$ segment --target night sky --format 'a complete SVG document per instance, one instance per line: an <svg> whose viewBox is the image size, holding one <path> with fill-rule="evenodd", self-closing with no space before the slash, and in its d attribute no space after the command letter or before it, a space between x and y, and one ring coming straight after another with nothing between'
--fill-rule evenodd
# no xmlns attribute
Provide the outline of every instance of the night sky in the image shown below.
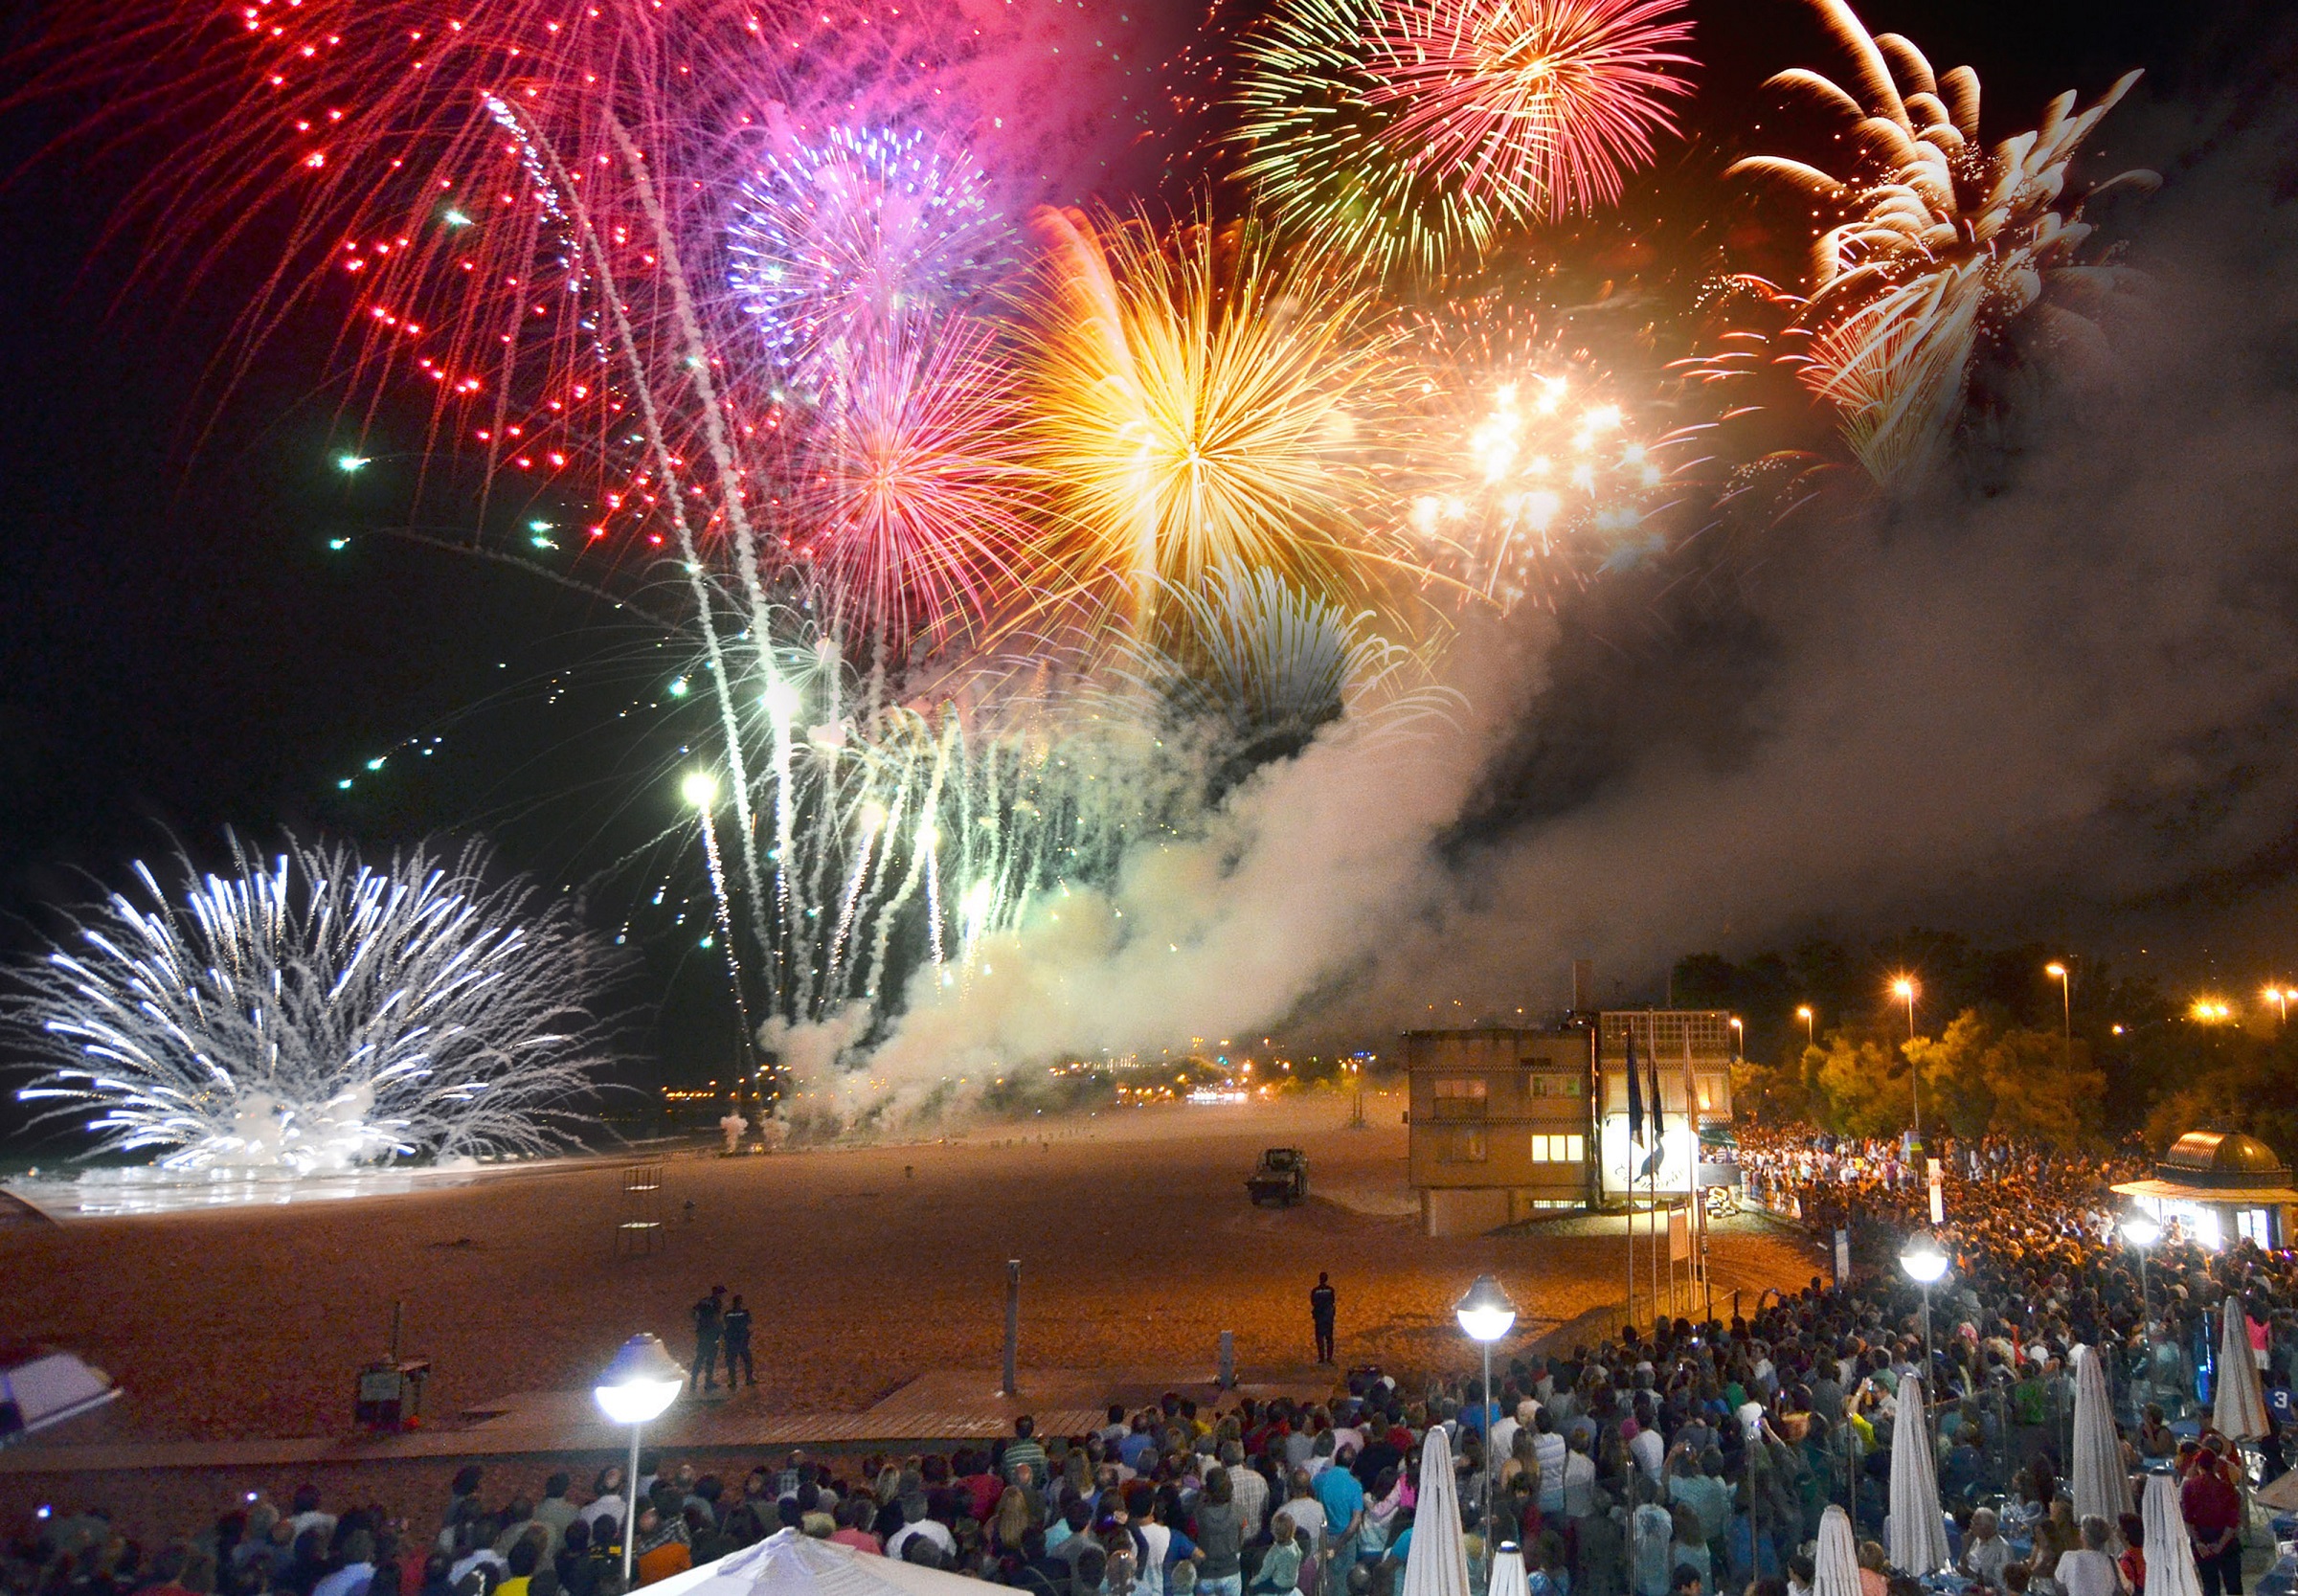
<svg viewBox="0 0 2298 1596"><path fill-rule="evenodd" d="M259 839L317 827L380 846L439 833L488 832L511 865L596 892L594 919L608 933L660 869L641 851L675 818L644 773L667 751L616 730L614 705L651 694L650 629L584 595L464 556L382 535L416 504L416 461L385 454L414 424L385 413L369 446L384 457L353 479L335 469L342 394L324 386L335 306L294 319L230 381L211 368L264 259L260 230L199 285L132 280L137 233L106 234L125 188L162 149L156 141L108 154L56 140L85 121L87 103L48 98L0 114L0 168L16 173L0 197L0 909L19 948L40 903L84 895L82 869L114 879L124 859L182 844L206 861L226 825ZM2010 127L2061 87L2094 95L2129 65L2146 66L2156 89L2206 87L2256 67L2257 15L2219 6L1888 3L1864 8L1871 27L1909 32L1940 65L1969 59L1987 84L1989 127ZM1699 131L1729 124L1758 77L1788 64L1830 64L1813 25L1791 0L1698 6L1701 92L1689 116ZM718 970L697 968L692 942L664 935L634 969L628 1001L669 1018L642 1027L673 1079L700 1075L730 1042ZM421 500L426 525L452 542L471 509L467 485L437 477ZM548 703L555 667L587 662L585 699ZM1722 169L1713 137L1662 156ZM493 517L529 513L498 499ZM413 739L441 737L429 757Z"/></svg>

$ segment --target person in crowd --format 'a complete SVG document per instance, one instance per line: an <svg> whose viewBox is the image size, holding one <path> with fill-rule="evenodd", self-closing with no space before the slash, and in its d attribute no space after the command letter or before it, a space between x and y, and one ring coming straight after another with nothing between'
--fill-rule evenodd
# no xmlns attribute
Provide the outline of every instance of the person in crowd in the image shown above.
<svg viewBox="0 0 2298 1596"><path fill-rule="evenodd" d="M1006 1443L1003 1458L1003 1473L1007 1483L1014 1483L1020 1471L1027 1469L1030 1483L1047 1478L1048 1456L1044 1446L1037 1436L1034 1417L1025 1413L1015 1420L1013 1439Z"/></svg>
<svg viewBox="0 0 2298 1596"><path fill-rule="evenodd" d="M1297 1587L1304 1558L1304 1536L1299 1532L1288 1510L1279 1510L1271 1522L1272 1544L1266 1549L1256 1572L1248 1589L1257 1596L1292 1596Z"/></svg>
<svg viewBox="0 0 2298 1596"><path fill-rule="evenodd" d="M1243 1520L1234 1499L1229 1471L1217 1467L1208 1472L1199 1496L1191 1535L1200 1551L1195 1586L1202 1596L1242 1596Z"/></svg>
<svg viewBox="0 0 2298 1596"><path fill-rule="evenodd" d="M2082 1518L2078 1524L2079 1547L2061 1555L2054 1569L2054 1577L2065 1596L2118 1596L2120 1572L2106 1548L2113 1532L2105 1517L2092 1514Z"/></svg>
<svg viewBox="0 0 2298 1596"><path fill-rule="evenodd" d="M529 1596L535 1574L541 1561L539 1542L535 1540L523 1537L510 1546L507 1561L508 1574L495 1586L495 1596Z"/></svg>
<svg viewBox="0 0 2298 1596"><path fill-rule="evenodd" d="M720 1338L729 1391L737 1389L737 1362L739 1365L742 1384L754 1388L756 1384L752 1350L752 1333L754 1317L741 1293L734 1293L720 1321Z"/></svg>
<svg viewBox="0 0 2298 1596"><path fill-rule="evenodd" d="M1962 1574L1978 1584L2000 1590L2003 1570L2013 1556L2008 1540L2000 1534L1998 1515L1993 1508L1979 1507L1972 1512L1958 1564Z"/></svg>
<svg viewBox="0 0 2298 1596"><path fill-rule="evenodd" d="M695 1303L690 1312L695 1343L695 1351L688 1386L694 1390L714 1390L716 1386L716 1368L722 1334L726 1286L713 1286L709 1293Z"/></svg>
<svg viewBox="0 0 2298 1596"><path fill-rule="evenodd" d="M683 1515L665 1516L651 1499L639 1508L634 1529L635 1563L634 1585L640 1587L660 1582L693 1565L689 1530Z"/></svg>
<svg viewBox="0 0 2298 1596"><path fill-rule="evenodd" d="M2189 1536L2205 1596L2242 1596L2242 1497L2230 1472L2212 1446L2219 1438L2212 1434L2185 1465L2180 1493L2181 1515Z"/></svg>

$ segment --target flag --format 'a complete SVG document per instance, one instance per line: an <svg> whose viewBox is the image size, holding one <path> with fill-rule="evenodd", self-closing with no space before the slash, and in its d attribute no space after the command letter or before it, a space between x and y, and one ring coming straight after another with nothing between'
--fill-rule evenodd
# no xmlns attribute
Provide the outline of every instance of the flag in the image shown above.
<svg viewBox="0 0 2298 1596"><path fill-rule="evenodd" d="M1632 1145L1641 1146L1643 1139L1643 1103L1633 1024L1632 1019L1628 1025L1626 1045L1626 1067L1628 1112L1628 1128Z"/></svg>
<svg viewBox="0 0 2298 1596"><path fill-rule="evenodd" d="M1663 1152L1664 1126L1663 1121L1663 1102L1658 1060L1656 1051L1650 1062L1651 1074L1650 1090L1651 1150L1646 1162L1646 1172L1656 1180Z"/></svg>

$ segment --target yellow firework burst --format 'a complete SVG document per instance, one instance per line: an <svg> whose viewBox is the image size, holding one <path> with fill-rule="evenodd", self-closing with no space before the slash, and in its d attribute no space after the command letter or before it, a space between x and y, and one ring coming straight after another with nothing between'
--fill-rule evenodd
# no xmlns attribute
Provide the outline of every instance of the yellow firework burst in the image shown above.
<svg viewBox="0 0 2298 1596"><path fill-rule="evenodd" d="M1050 271L1037 320L1031 370L1035 462L1052 487L1062 526L1057 560L1071 590L1141 624L1154 610L1160 582L1193 589L1214 568L1273 568L1313 591L1361 590L1394 553L1360 528L1359 511L1371 501L1379 416L1389 396L1394 338L1378 318L1370 293L1307 268L1281 266L1249 247L1232 251L1206 227L1192 227L1164 241L1140 220L1093 222L1075 213L1044 214L1039 220L1050 246Z"/></svg>

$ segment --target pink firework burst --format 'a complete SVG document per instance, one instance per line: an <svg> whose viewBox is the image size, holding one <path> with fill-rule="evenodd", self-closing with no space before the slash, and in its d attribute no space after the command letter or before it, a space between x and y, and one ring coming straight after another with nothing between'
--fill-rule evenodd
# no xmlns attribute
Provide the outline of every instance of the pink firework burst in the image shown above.
<svg viewBox="0 0 2298 1596"><path fill-rule="evenodd" d="M1675 130L1670 100L1688 93L1691 57L1673 50L1693 33L1680 0L1384 0L1371 22L1366 64L1378 82L1365 101L1392 111L1383 137L1399 155L1470 197L1529 218L1553 219L1617 202L1625 171L1650 162L1656 134Z"/></svg>
<svg viewBox="0 0 2298 1596"><path fill-rule="evenodd" d="M1026 519L1031 473L1018 456L1020 408L1008 362L998 360L991 330L966 319L903 317L868 338L832 346L823 409L806 429L791 506L823 621L848 634L896 640L926 634L938 641L991 619L1013 593L1025 551L1037 535Z"/></svg>

